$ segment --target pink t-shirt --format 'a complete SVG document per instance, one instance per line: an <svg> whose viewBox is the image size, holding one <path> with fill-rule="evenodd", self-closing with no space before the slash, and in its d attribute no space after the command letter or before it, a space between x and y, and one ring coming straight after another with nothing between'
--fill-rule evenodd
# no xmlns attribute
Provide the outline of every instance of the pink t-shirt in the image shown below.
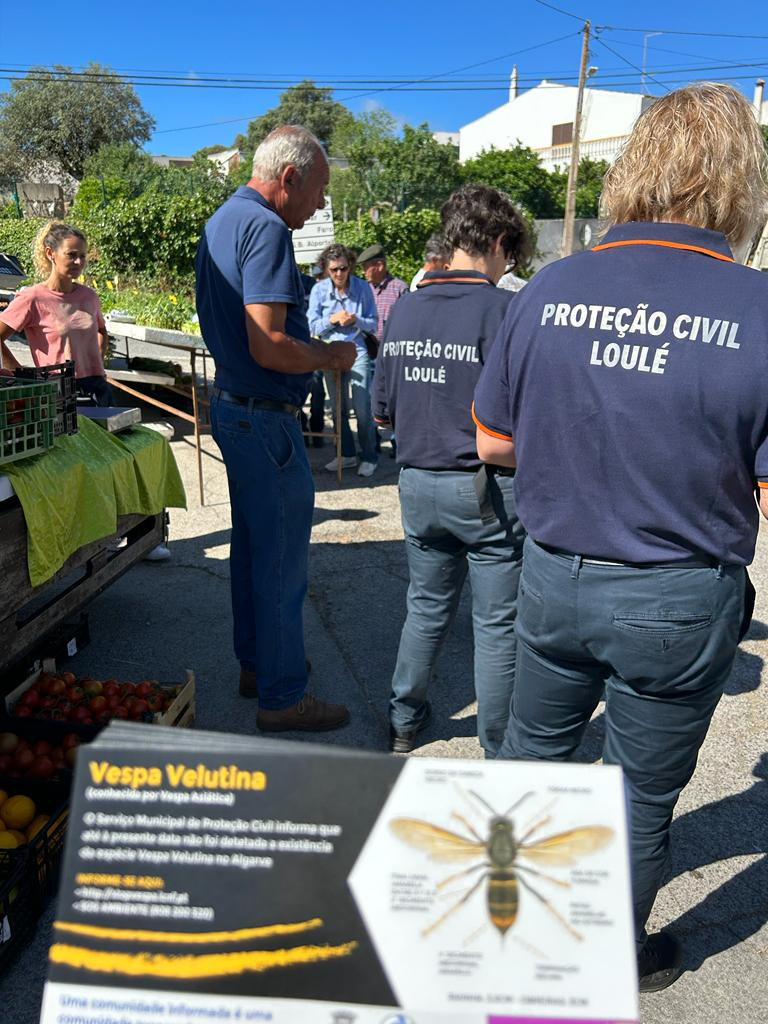
<svg viewBox="0 0 768 1024"><path fill-rule="evenodd" d="M53 291L44 284L38 284L21 291L3 312L0 319L16 331L24 330L35 366L47 366L71 359L76 361L76 377L105 376L97 332L106 330L97 294L85 285L77 284L72 292L64 293Z"/></svg>

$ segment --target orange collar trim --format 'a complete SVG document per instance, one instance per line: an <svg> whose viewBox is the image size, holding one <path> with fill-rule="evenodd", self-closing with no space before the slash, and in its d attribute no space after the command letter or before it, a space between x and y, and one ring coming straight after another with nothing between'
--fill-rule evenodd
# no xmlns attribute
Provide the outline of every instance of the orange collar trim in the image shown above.
<svg viewBox="0 0 768 1024"><path fill-rule="evenodd" d="M631 239L629 240L622 240L604 243L593 247L591 251L595 252L620 246L635 245L655 245L697 252L701 253L725 262L735 262L734 258L704 247L689 244L674 242L666 240L646 239Z"/></svg>
<svg viewBox="0 0 768 1024"><path fill-rule="evenodd" d="M481 278L477 277L460 277L435 278L431 278L427 280L422 279L417 286L417 288L422 288L432 284L445 283L465 283L487 285L493 285L492 281L485 277Z"/></svg>

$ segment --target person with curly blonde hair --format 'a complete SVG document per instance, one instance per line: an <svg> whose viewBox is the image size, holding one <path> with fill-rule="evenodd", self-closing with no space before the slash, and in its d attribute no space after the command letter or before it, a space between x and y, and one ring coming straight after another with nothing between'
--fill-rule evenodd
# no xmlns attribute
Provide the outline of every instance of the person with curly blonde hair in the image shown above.
<svg viewBox="0 0 768 1024"><path fill-rule="evenodd" d="M735 260L764 225L768 195L765 147L751 106L742 94L728 85L701 82L659 98L641 115L623 151L607 175L602 203L613 224L599 245L546 267L519 294L487 361L475 394L478 454L487 462L516 467L517 511L528 532L520 587L516 689L500 758L571 760L598 703L605 697L603 761L622 766L629 801L630 847L640 991L659 991L683 972L682 948L669 931L648 935L645 926L666 871L671 817L681 792L688 783L750 617L753 594L745 571L755 552L760 512L768 519L768 278Z"/></svg>
<svg viewBox="0 0 768 1024"><path fill-rule="evenodd" d="M74 360L78 391L93 398L99 406L111 405L111 393L105 374L103 359L107 350L108 338L98 296L95 291L79 282L87 261L87 242L85 234L76 227L57 221L50 221L38 232L33 249L35 267L43 282L21 290L2 314L0 321L0 342L3 365L12 370L20 365L4 342L13 332L24 331L35 366L46 366Z"/></svg>

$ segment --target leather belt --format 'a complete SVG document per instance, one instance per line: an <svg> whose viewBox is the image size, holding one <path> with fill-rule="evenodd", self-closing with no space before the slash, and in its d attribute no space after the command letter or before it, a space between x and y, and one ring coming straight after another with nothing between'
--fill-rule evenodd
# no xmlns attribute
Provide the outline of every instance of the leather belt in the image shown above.
<svg viewBox="0 0 768 1024"><path fill-rule="evenodd" d="M301 408L297 405L266 399L261 399L245 396L237 395L215 386L212 393L221 400L248 407L249 411L256 409L275 412L287 413L297 418Z"/></svg>
<svg viewBox="0 0 768 1024"><path fill-rule="evenodd" d="M677 568L717 568L722 564L715 559L693 555L672 561L645 563L608 560L591 557L582 556L577 553L551 546L538 541L533 541L537 546L548 553L572 559L579 558L582 564L613 567L622 567L638 569Z"/></svg>
<svg viewBox="0 0 768 1024"><path fill-rule="evenodd" d="M417 467L410 464L402 464L401 468L406 469L415 469L426 472L456 472L476 474L482 465L485 465L487 472L492 475L499 476L515 476L516 470L514 469L486 464L480 464L472 466L455 466L447 468L443 467Z"/></svg>

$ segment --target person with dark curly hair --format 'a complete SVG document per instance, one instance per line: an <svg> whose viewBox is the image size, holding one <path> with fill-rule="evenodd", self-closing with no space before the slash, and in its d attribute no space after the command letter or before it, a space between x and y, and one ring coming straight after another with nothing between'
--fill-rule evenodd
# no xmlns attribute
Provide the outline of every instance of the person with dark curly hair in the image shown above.
<svg viewBox="0 0 768 1024"><path fill-rule="evenodd" d="M395 752L409 752L430 718L429 687L467 575L472 585L478 736L487 756L493 758L505 732L515 675L515 616L524 534L515 509L514 472L483 467L477 453L471 411L472 393L501 323L516 296L495 286L511 258L524 260L530 248L525 223L508 195L490 187L468 185L451 195L441 210L442 237L451 257L448 269L426 272L416 291L405 295L392 307L377 361L374 389L374 415L378 423L396 430L401 508L410 576L406 621L401 635L390 700L390 748Z"/></svg>

